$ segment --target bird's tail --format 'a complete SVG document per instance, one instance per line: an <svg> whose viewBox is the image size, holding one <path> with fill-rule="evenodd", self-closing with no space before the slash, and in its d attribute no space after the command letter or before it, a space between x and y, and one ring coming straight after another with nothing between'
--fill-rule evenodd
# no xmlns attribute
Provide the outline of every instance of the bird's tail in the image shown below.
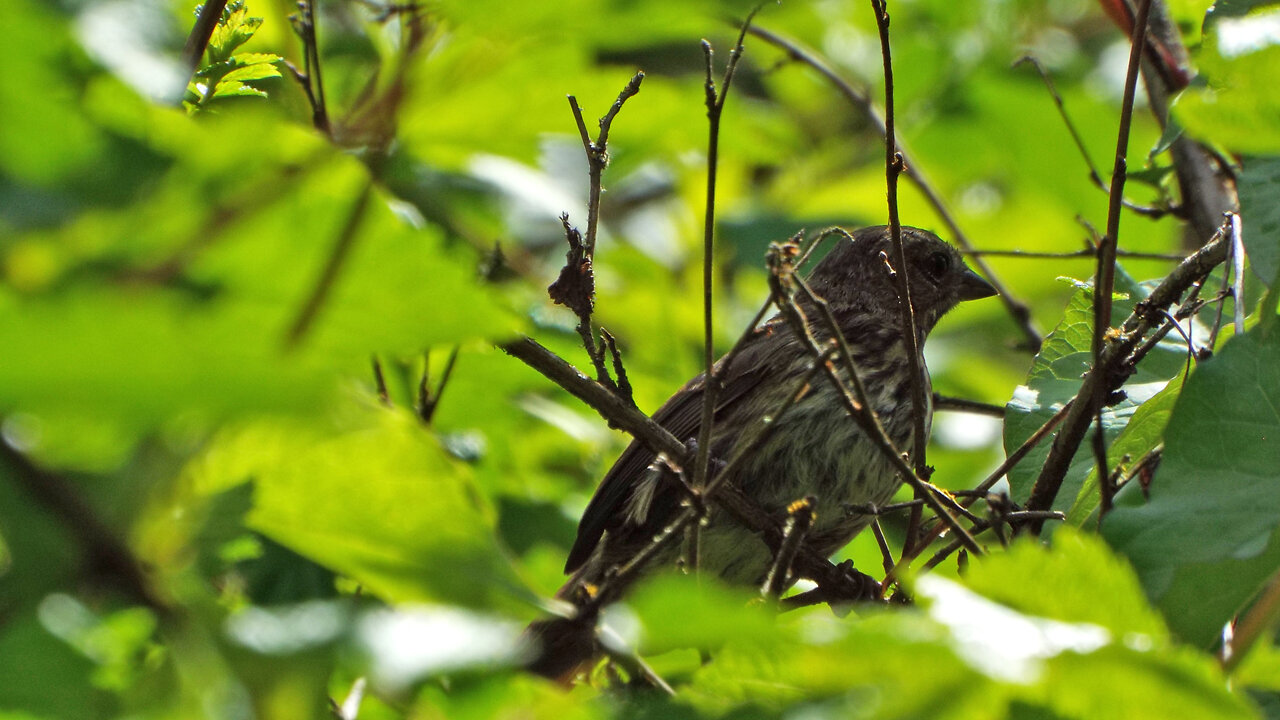
<svg viewBox="0 0 1280 720"><path fill-rule="evenodd" d="M571 618L556 617L532 622L526 629L523 638L526 645L532 649L532 656L523 664L526 670L567 685L579 674L590 669L600 654L600 649L594 617L579 617Z"/></svg>

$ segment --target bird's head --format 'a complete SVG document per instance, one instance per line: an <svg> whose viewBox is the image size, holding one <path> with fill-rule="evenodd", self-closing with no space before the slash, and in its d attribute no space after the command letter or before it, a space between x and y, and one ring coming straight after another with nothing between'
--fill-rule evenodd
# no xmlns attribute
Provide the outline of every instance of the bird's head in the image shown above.
<svg viewBox="0 0 1280 720"><path fill-rule="evenodd" d="M884 314L886 321L896 323L898 317L897 282L892 273L900 271L889 228L885 225L859 229L852 233L852 240L841 238L837 244L809 275L808 280L815 292L829 302L835 311L849 310ZM901 234L917 327L926 334L945 313L962 301L986 298L997 294L993 286L967 266L956 249L929 231L903 225Z"/></svg>

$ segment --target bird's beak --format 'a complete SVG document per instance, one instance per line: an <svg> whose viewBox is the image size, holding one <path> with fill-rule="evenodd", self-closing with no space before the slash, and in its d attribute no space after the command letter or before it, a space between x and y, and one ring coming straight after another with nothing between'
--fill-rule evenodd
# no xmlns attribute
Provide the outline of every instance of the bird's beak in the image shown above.
<svg viewBox="0 0 1280 720"><path fill-rule="evenodd" d="M995 288L986 280L970 269L966 267L961 276L959 284L959 299L962 301L975 300L994 296L998 294Z"/></svg>

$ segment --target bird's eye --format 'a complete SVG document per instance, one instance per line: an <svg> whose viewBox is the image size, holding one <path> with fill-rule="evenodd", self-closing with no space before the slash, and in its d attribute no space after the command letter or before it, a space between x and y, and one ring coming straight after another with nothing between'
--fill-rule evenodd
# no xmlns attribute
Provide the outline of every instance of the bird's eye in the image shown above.
<svg viewBox="0 0 1280 720"><path fill-rule="evenodd" d="M947 253L937 252L927 258L926 266L926 270L930 277L936 281L940 279L950 270L952 259Z"/></svg>

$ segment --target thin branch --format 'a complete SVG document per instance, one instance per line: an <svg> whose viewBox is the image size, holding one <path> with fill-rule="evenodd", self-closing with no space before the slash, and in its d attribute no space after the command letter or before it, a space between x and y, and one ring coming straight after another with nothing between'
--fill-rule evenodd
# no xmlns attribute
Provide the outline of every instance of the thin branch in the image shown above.
<svg viewBox="0 0 1280 720"><path fill-rule="evenodd" d="M887 192L888 222L894 255L895 273L904 345L907 352L910 377L913 427L911 455L914 461L915 475L926 480L930 474L926 461L927 439L925 430L927 407L924 387L923 362L920 352L921 340L918 331L911 294L908 268L902 236L897 197L898 179L903 169L903 157L897 152L896 138L893 70L889 34L890 20L885 0L872 0L880 39L885 88L885 168Z"/></svg>
<svg viewBox="0 0 1280 720"><path fill-rule="evenodd" d="M1231 268L1234 281L1234 300L1233 304L1234 316L1234 329L1236 335L1242 335L1245 331L1244 323L1245 317L1245 294L1244 290L1245 278L1244 268L1245 256L1245 250L1242 238L1241 217L1233 212L1230 217L1232 248L1232 261Z"/></svg>
<svg viewBox="0 0 1280 720"><path fill-rule="evenodd" d="M620 93L608 111L598 121L599 133L594 141L590 138L582 113L575 96L568 94L567 98L576 123L588 162L589 183L588 216L586 238L586 248L587 256L593 258L596 245L602 187L602 174L609 161L607 142L612 122L628 99L638 94L645 75L642 70L635 74Z"/></svg>
<svg viewBox="0 0 1280 720"><path fill-rule="evenodd" d="M359 226L372 195L373 181L368 179L348 214L346 219L336 238L333 248L320 275L289 330L286 339L286 346L296 347L310 328L333 287L346 260L354 244Z"/></svg>
<svg viewBox="0 0 1280 720"><path fill-rule="evenodd" d="M200 66L202 58L206 50L210 39L222 16L228 0L207 0L201 7L196 21L186 41L182 52L183 64L187 71L188 80Z"/></svg>
<svg viewBox="0 0 1280 720"><path fill-rule="evenodd" d="M1006 407L968 399L945 396L933 392L932 397L934 410L962 412L999 418L1004 418L1006 414Z"/></svg>
<svg viewBox="0 0 1280 720"><path fill-rule="evenodd" d="M973 257L979 256L994 257L1006 257L1032 259L1049 259L1092 258L1096 257L1096 250L1092 248L1085 248L1077 251L1063 252L1031 251L1016 249L1011 250L987 249L961 250L963 254ZM1116 256L1137 259L1180 261L1186 257L1178 254L1145 252L1117 249Z"/></svg>
<svg viewBox="0 0 1280 720"><path fill-rule="evenodd" d="M72 482L60 475L37 466L21 452L0 438L0 465L8 468L7 475L60 523L76 541L86 559L93 580L115 587L132 601L145 605L163 616L170 614L170 609L153 591L140 562L126 544L103 522L79 493Z"/></svg>
<svg viewBox="0 0 1280 720"><path fill-rule="evenodd" d="M1063 101L1047 72L1036 57L1029 55L1024 55L1012 64L1015 68L1024 63L1030 64L1035 68L1052 98L1060 116L1088 169L1090 181L1099 189L1105 192L1111 191L1099 174L1074 124L1068 115ZM1153 219L1158 219L1174 211L1166 207L1150 207L1137 204L1121 197L1121 202L1124 207L1140 215Z"/></svg>
<svg viewBox="0 0 1280 720"><path fill-rule="evenodd" d="M375 382L375 390L380 404L387 408L392 406L381 363L376 353L371 356L371 364Z"/></svg>
<svg viewBox="0 0 1280 720"><path fill-rule="evenodd" d="M597 243L601 201L603 173L609 162L608 137L612 123L627 100L637 94L645 75L638 71L621 91L608 111L598 121L599 132L594 140L590 137L581 109L575 96L568 95L567 100L576 124L588 163L589 193L587 207L588 215L585 239L570 223L568 213L561 214L561 219L568 245L565 265L556 280L547 289L552 302L566 306L579 318L576 328L596 372L597 379L627 400L632 401L631 389L625 378L621 358L612 337L602 331L603 338L597 343L592 325L595 292L594 271L594 255ZM610 355L619 380L615 382L606 366L606 352Z"/></svg>
<svg viewBox="0 0 1280 720"><path fill-rule="evenodd" d="M1076 400L1072 399L1065 404L1012 453L985 479L973 489L977 492L984 493L988 491L1046 437L1050 434L1053 430L1067 415Z"/></svg>
<svg viewBox="0 0 1280 720"><path fill-rule="evenodd" d="M327 135L331 135L331 128L324 91L318 46L314 0L299 0L298 5L299 13L290 16L295 31L303 43L304 70L300 73L290 65L291 71L303 84L312 107L313 126Z"/></svg>
<svg viewBox="0 0 1280 720"><path fill-rule="evenodd" d="M960 504L967 508L971 507L980 497L992 502L988 491L1019 463L1038 445L1053 432L1054 428L1064 419L1075 399L1069 401L1044 423L1016 449L994 470L980 483L971 490L955 492L956 496L964 496ZM904 552L900 563L906 566L943 533L947 526L939 520L922 533L918 543ZM898 574L895 568L886 578L886 583Z"/></svg>
<svg viewBox="0 0 1280 720"><path fill-rule="evenodd" d="M1064 520L1066 515L1057 511L1016 511L1003 514L999 521L1012 526L1034 523L1039 524L1047 520ZM958 538L940 550L920 567L922 572L935 567L953 553L964 548L964 544ZM975 522L972 531L976 534L992 529L998 522L993 520L981 520Z"/></svg>
<svg viewBox="0 0 1280 720"><path fill-rule="evenodd" d="M799 44L761 27L753 25L748 32L788 53L788 57L808 66L833 85L840 94L883 136L887 134L885 122L866 93L855 88L815 54L802 48ZM898 153L903 156L904 174L921 193L946 226L957 244L963 250L972 250L973 246L943 201L941 195L927 178L901 138L897 138ZM1038 352L1043 341L1043 335L1036 327L1029 306L1017 298L999 279L992 269L979 257L974 257L974 264L979 272L986 277L998 293L998 297L1024 336L1026 348L1033 354Z"/></svg>
<svg viewBox="0 0 1280 720"><path fill-rule="evenodd" d="M429 353L425 354L425 364L418 391L418 414L423 423L430 424L442 398L443 393L449 382L460 351L460 346L454 346L448 357L440 379L434 392L430 391L428 387Z"/></svg>
<svg viewBox="0 0 1280 720"><path fill-rule="evenodd" d="M893 554L878 518L873 516L871 524L872 531L882 558L882 566L886 575L890 572L895 563Z"/></svg>

